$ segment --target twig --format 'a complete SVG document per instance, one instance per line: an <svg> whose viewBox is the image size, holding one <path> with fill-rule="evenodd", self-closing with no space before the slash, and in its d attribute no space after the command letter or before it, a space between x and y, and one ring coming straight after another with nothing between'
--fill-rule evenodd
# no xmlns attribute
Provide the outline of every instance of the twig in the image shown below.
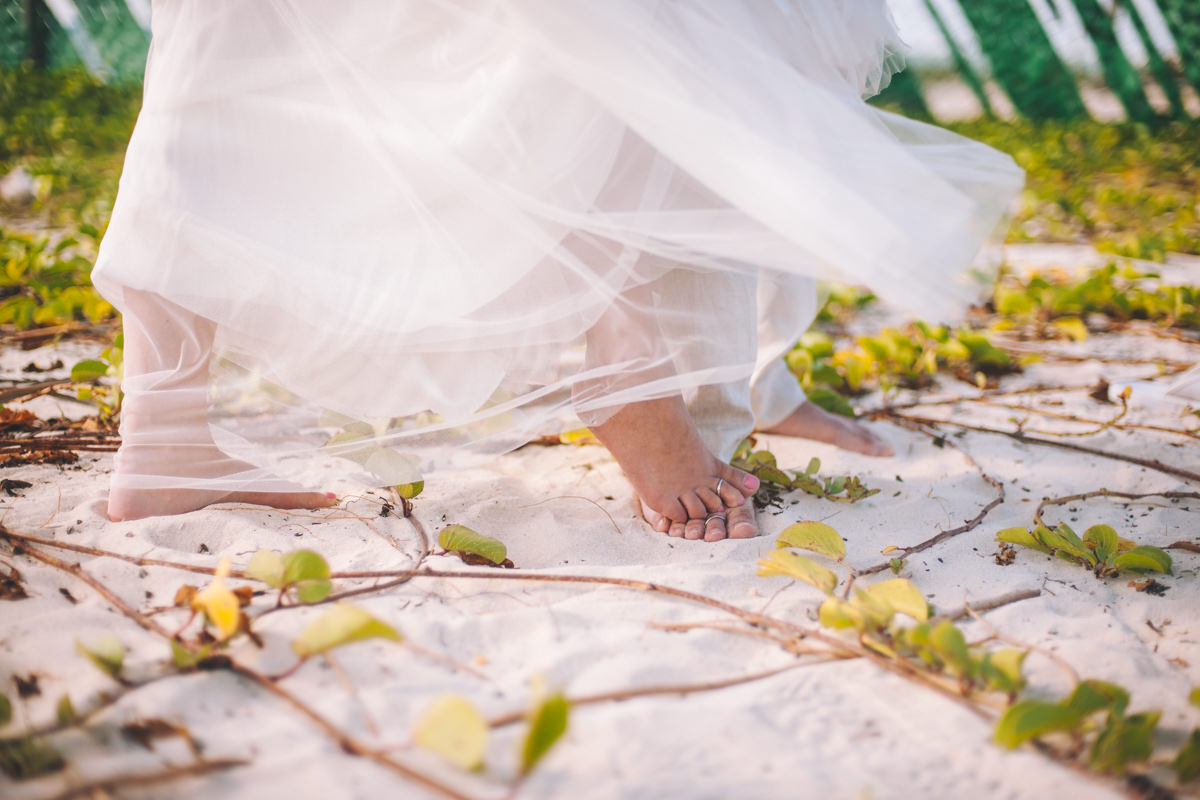
<svg viewBox="0 0 1200 800"><path fill-rule="evenodd" d="M980 524L991 510L1002 503L1005 498L1005 488L1003 483L987 474L966 450L951 442L944 442L955 449L973 467L977 470L981 478L997 491L997 495L979 511L977 515L959 526L942 532L918 544L899 549L899 559L906 559L913 554L930 548L946 540L972 530ZM894 559L857 571L857 575L863 576L877 573L890 568ZM919 427L896 423L935 438L934 434ZM910 419L902 415L894 415L893 419Z"/></svg>
<svg viewBox="0 0 1200 800"><path fill-rule="evenodd" d="M928 621L933 625L945 620L953 621L972 614L981 614L1014 603L1038 597L1042 594L1040 589L1034 590L1019 590L970 606L965 605L960 609L953 612L949 612L936 615Z"/></svg>
<svg viewBox="0 0 1200 800"><path fill-rule="evenodd" d="M1048 649L1010 638L1001 633L981 616L980 612L964 604L963 611L967 615L984 626L993 637L1015 647L1040 653L1053 661L1071 677L1073 683L1078 683L1080 679L1079 675L1070 664Z"/></svg>
<svg viewBox="0 0 1200 800"><path fill-rule="evenodd" d="M1072 502L1085 500L1096 497L1115 497L1130 500L1136 500L1151 497L1161 497L1169 499L1200 499L1200 493L1172 491L1143 493L1128 493L1103 488L1096 490L1053 498L1043 498L1034 512L1034 523L1044 525L1042 513L1047 506L1056 505L1062 505Z"/></svg>
<svg viewBox="0 0 1200 800"><path fill-rule="evenodd" d="M216 759L201 761L187 765L173 766L152 772L118 775L90 781L68 789L61 793L53 796L50 800L73 800L73 798L107 795L115 791L141 788L191 777L197 777L242 766L247 766L251 762L240 759Z"/></svg>
<svg viewBox="0 0 1200 800"><path fill-rule="evenodd" d="M245 678L289 705L311 721L331 738L348 754L365 758L437 793L458 800L473 800L469 796L396 760L381 750L366 746L328 721L309 706L265 675L232 661L227 669Z"/></svg>
<svg viewBox="0 0 1200 800"><path fill-rule="evenodd" d="M750 675L694 684L666 685L652 686L604 693L569 699L572 708L608 702L618 702L642 697L662 695L679 695L684 696L695 693L713 691L766 679L797 668L823 662L823 660L793 663L771 670ZM494 718L488 722L489 727L496 728L520 722L526 718L526 711L515 711ZM830 654L830 659L836 658Z"/></svg>
<svg viewBox="0 0 1200 800"><path fill-rule="evenodd" d="M123 614L143 628L168 640L172 640L172 634L154 621L131 607L99 581L90 575L78 564L71 564L39 550L31 547L26 543L21 548L21 552L48 565L70 574L85 583Z"/></svg>
<svg viewBox="0 0 1200 800"><path fill-rule="evenodd" d="M1045 445L1138 465L1200 484L1200 474L1166 464L1154 459L1144 459L1128 455L1101 450L1066 441L1029 436L1020 431L1011 431L949 420L902 414L884 411L877 415L890 420L902 419L910 422L928 426L949 425L963 429L1005 436L1024 443Z"/></svg>

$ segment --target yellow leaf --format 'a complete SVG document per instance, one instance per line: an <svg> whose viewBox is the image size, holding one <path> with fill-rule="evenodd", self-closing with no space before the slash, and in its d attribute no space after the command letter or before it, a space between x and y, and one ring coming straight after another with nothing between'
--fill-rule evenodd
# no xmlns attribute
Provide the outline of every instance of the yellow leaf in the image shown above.
<svg viewBox="0 0 1200 800"><path fill-rule="evenodd" d="M790 547L809 550L841 562L846 553L843 538L831 527L818 521L802 521L790 525L781 532L776 542L776 547Z"/></svg>
<svg viewBox="0 0 1200 800"><path fill-rule="evenodd" d="M437 699L418 720L413 738L417 745L432 750L447 760L465 770L476 770L482 767L490 729L482 716L468 701L458 695L446 695Z"/></svg>
<svg viewBox="0 0 1200 800"><path fill-rule="evenodd" d="M396 630L359 607L348 604L337 604L307 626L292 643L293 650L302 658L311 657L348 643L371 638L383 638L399 642L403 639Z"/></svg>
<svg viewBox="0 0 1200 800"><path fill-rule="evenodd" d="M838 579L835 573L812 560L790 550L777 549L770 552L766 558L758 561L758 575L762 577L783 576L804 581L817 587L827 594L831 594L837 583Z"/></svg>
<svg viewBox="0 0 1200 800"><path fill-rule="evenodd" d="M920 622L928 620L928 604L920 591L911 581L900 578L895 578L872 585L864 590L874 598L885 601L897 612L905 614Z"/></svg>
<svg viewBox="0 0 1200 800"><path fill-rule="evenodd" d="M192 597L191 602L192 608L203 613L210 623L216 627L219 639L227 639L239 630L240 605L237 595L224 584L222 578L228 575L230 570L230 559L226 556L221 562L211 583Z"/></svg>
<svg viewBox="0 0 1200 800"><path fill-rule="evenodd" d="M575 445L579 446L588 445L599 445L600 443L593 433L587 428L581 428L568 431L562 432L559 437L562 444Z"/></svg>

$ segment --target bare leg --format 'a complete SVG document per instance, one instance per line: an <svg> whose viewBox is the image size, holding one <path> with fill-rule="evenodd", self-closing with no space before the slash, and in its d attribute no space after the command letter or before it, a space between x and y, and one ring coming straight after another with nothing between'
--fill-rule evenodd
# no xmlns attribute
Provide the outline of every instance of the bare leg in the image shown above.
<svg viewBox="0 0 1200 800"><path fill-rule="evenodd" d="M286 508L319 508L333 505L335 498L272 477L264 481L260 469L224 454L213 442L207 421L207 380L214 333L214 325L151 293L127 291L124 300L125 397L122 412L122 442L109 495L108 516L114 521L183 513L219 502L239 502ZM266 486L266 492L239 488L239 476L246 476L244 486Z"/></svg>

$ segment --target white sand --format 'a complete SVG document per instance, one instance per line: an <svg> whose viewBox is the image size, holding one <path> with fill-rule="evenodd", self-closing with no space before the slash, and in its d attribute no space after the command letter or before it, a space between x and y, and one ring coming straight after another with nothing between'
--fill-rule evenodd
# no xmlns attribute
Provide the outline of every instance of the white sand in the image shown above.
<svg viewBox="0 0 1200 800"><path fill-rule="evenodd" d="M1010 753L990 743L992 724L952 700L860 659L802 666L756 682L683 696L657 695L577 707L567 735L525 785L520 796L551 798L700 798L1117 797L1119 784L1075 773L1026 747ZM466 567L453 556L430 556L430 568L488 573L490 580L422 578L355 602L398 628L415 644L479 671L477 676L389 642L360 642L335 652L336 668L317 658L280 683L336 725L372 747L406 745L417 717L442 692L462 693L490 717L523 709L537 681L576 697L656 686L699 684L805 663L772 641L713 628L667 631L661 625L688 623L738 624L736 618L709 607L625 588L500 580L498 571ZM869 459L800 440L763 437L783 466L801 468L816 454L825 474L855 474L881 493L852 506L795 494L760 515L761 538L710 544L669 539L650 530L631 512L630 491L607 452L597 447L529 447L468 472L430 476L415 512L431 534L453 522L503 539L520 573L619 577L677 587L813 629L820 592L809 585L756 577L755 564L785 526L800 519L824 519L847 539L848 562L863 568L884 560L883 547L912 545L974 517L997 493L960 452L893 425L874 423L897 449L891 459ZM903 570L942 612L1028 588L1043 593L984 615L1003 636L1052 652L1084 676L1114 681L1132 690L1131 709L1163 708L1163 743L1172 754L1200 717L1183 699L1200 681L1199 556L1179 550L1163 597L1137 592L1124 577L1101 581L1080 567L1024 550L1009 567L995 563L996 530L1029 523L1039 498L1106 488L1129 492L1200 489L1181 479L1123 462L977 433L950 438L1004 485L1005 500L975 529L913 556ZM119 726L153 716L188 727L208 758L246 758L250 766L116 796L202 798L427 796L426 792L370 761L345 754L328 736L275 697L227 672L171 677L130 693L79 730L53 737L69 764L63 773L19 784L0 778L2 797L44 797L88 780L191 762L180 740L163 740L152 753L122 739ZM3 524L11 530L114 552L213 567L224 554L242 566L257 548L317 550L338 570L402 569L414 564L421 546L408 521L375 516L378 506L360 499L330 514L296 515L266 510L213 508L175 518L113 524L100 514L112 456L85 454L78 467L7 470L1 475L34 483L17 497L2 497ZM26 721L46 725L64 692L82 710L115 685L75 652L75 643L113 632L127 648L127 675L136 680L157 673L169 654L162 639L137 627L79 580L6 550L0 563L19 568L29 598L0 602L0 690L15 696L10 676L38 675L41 693L20 703L10 736ZM1103 498L1050 509L1046 517L1082 529L1103 522L1143 544L1197 541L1196 502L1151 499L1126 506ZM84 569L141 611L169 604L180 584L204 585L202 575L46 549ZM396 750L397 759L477 797L503 797L517 767L521 724L495 731L483 775L470 777L417 748ZM323 609L297 609L264 617L256 626L266 648L240 640L229 653L262 673L278 673L293 663L289 640ZM1146 431L1111 431L1072 441L1200 471L1194 440ZM1003 384L1012 387L1044 381L1068 385L1155 377L1154 367L1086 361L1045 361ZM1195 360L1195 347L1144 335L1126 334L1048 348L1085 355ZM1026 662L1032 695L1057 698L1071 686L1065 671L1036 652ZM1130 421L1180 426L1181 403L1135 392ZM915 411L1004 427L1020 412L969 405ZM1104 419L1116 410L1064 392L1061 409ZM5 368L53 359L45 350L3 355ZM942 392L969 397L972 387L946 379ZM177 610L154 618L171 630L185 619ZM979 623L963 623L970 639L988 636ZM1028 428L1067 429L1032 416Z"/></svg>

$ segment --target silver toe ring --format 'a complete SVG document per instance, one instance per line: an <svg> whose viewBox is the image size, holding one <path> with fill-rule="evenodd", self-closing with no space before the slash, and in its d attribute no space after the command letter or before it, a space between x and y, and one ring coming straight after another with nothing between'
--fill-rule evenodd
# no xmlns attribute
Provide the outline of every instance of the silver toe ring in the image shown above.
<svg viewBox="0 0 1200 800"><path fill-rule="evenodd" d="M723 522L727 522L726 515L720 512L715 512L708 515L705 520L705 526L711 521L715 519L719 519Z"/></svg>
<svg viewBox="0 0 1200 800"><path fill-rule="evenodd" d="M722 488L725 484L724 478L719 478L715 489L715 493L720 497L720 492Z"/></svg>

